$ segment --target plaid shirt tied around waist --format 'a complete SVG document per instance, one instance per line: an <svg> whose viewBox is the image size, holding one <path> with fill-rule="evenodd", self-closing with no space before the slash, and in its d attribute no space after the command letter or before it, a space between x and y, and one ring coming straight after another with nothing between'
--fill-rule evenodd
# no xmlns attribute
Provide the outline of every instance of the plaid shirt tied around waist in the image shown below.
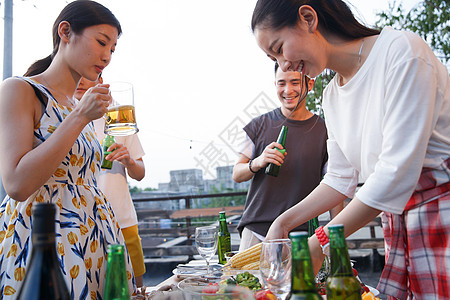
<svg viewBox="0 0 450 300"><path fill-rule="evenodd" d="M443 162L440 169L423 168L416 189L406 205L404 212L400 215L384 212L382 218L386 256L386 263L377 288L383 293L389 295L387 299L450 299L450 256L450 240L449 236L450 230L450 157ZM446 178L446 182L442 180Z"/></svg>

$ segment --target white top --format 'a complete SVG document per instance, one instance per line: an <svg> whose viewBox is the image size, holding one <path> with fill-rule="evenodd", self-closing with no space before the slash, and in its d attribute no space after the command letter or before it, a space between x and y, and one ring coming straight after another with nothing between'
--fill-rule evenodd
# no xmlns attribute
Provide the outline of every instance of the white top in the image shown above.
<svg viewBox="0 0 450 300"><path fill-rule="evenodd" d="M255 153L255 145L248 135L245 131L243 131L245 135L246 138L242 141L241 145L239 145L239 149L240 149L239 153L244 155L248 158L250 159L250 158L254 157Z"/></svg>
<svg viewBox="0 0 450 300"><path fill-rule="evenodd" d="M414 33L385 28L380 34L367 59L355 76L345 86L339 86L336 75L324 91L323 104L329 139L327 143L329 157L328 170L323 182L349 197L353 196L358 179L365 184L355 196L367 205L385 211L397 214L401 213L414 190L423 167L433 168L439 184L449 181L449 175L439 170L439 166L450 156L450 82L448 71L422 39Z"/></svg>
<svg viewBox="0 0 450 300"><path fill-rule="evenodd" d="M139 224L138 222L135 208L130 195L125 167L118 161L113 161L113 165L111 170L101 169L98 181L98 185L101 191L105 194L113 209L117 221L118 221L120 228L125 228ZM130 153L130 157L136 160L143 157L145 153L143 149L137 134L127 136L115 136L115 141L125 145ZM94 121L94 126L98 140L99 140L101 144L105 136L104 131L104 119L101 118Z"/></svg>

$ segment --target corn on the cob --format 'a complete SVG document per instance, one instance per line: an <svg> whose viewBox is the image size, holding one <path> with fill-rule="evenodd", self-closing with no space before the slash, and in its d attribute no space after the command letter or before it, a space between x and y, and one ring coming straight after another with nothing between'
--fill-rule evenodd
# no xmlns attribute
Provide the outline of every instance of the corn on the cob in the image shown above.
<svg viewBox="0 0 450 300"><path fill-rule="evenodd" d="M258 261L259 263L260 258L262 243L259 243L245 250L234 255L229 261L232 267L236 269L241 269L243 266L252 262Z"/></svg>
<svg viewBox="0 0 450 300"><path fill-rule="evenodd" d="M259 270L259 265L260 263L259 258L258 260L247 264L242 267L242 270Z"/></svg>

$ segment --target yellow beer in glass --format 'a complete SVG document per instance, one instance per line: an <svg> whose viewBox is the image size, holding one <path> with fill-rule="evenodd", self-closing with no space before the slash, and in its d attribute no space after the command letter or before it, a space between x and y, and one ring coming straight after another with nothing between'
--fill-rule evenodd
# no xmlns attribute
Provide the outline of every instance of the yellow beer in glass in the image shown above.
<svg viewBox="0 0 450 300"><path fill-rule="evenodd" d="M105 119L105 134L116 136L123 136L135 134L139 131L137 127L134 103L134 95L132 83L122 82L115 82L110 84L110 89L113 100L111 104L108 108L108 110L104 117Z"/></svg>

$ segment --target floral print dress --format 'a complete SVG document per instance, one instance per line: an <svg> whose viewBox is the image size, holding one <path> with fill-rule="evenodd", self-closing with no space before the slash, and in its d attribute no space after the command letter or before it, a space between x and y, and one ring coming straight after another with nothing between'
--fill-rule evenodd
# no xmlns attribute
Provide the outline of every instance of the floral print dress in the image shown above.
<svg viewBox="0 0 450 300"><path fill-rule="evenodd" d="M6 196L0 206L0 299L16 299L27 270L33 245L31 240L32 228L31 208L34 202L48 202L55 203L57 207L55 222L57 254L66 283L73 299L102 299L106 270L106 253L108 244L125 244L122 234L110 205L103 194L97 187L97 178L102 158L102 148L96 139L92 121L83 130L65 158L49 180L24 202L19 202ZM34 133L34 148L47 139L70 112L70 108L60 105L43 85L37 83L28 78L22 78L44 93L48 99L45 111ZM128 252L126 252L126 263L130 295L135 289L134 278Z"/></svg>

